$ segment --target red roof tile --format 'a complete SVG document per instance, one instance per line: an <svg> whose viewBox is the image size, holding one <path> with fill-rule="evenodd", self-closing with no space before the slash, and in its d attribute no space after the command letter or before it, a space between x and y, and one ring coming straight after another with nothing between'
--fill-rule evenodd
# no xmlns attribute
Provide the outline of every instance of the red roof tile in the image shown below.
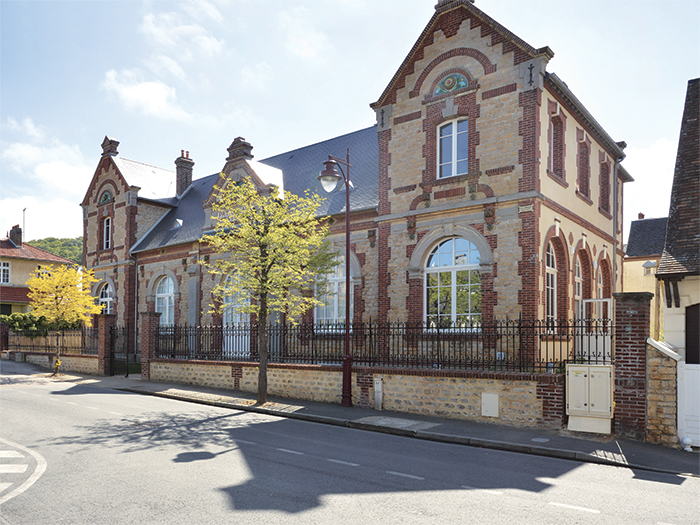
<svg viewBox="0 0 700 525"><path fill-rule="evenodd" d="M29 287L0 286L0 302L7 303L18 303L29 304L30 302L28 297Z"/></svg>
<svg viewBox="0 0 700 525"><path fill-rule="evenodd" d="M17 247L8 239L0 239L0 257L32 260L63 264L75 264L74 262L23 242L21 247Z"/></svg>

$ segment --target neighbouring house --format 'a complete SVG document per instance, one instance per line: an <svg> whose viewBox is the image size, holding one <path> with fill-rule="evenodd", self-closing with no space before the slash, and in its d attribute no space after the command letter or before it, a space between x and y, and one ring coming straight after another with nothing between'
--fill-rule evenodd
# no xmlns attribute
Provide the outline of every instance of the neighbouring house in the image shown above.
<svg viewBox="0 0 700 525"><path fill-rule="evenodd" d="M25 283L30 277L32 273L43 266L54 265L74 265L74 262L23 242L22 237L22 228L17 225L12 227L6 239L0 239L0 315L8 315L14 313L24 313L30 311L30 302L28 296L29 289Z"/></svg>
<svg viewBox="0 0 700 525"><path fill-rule="evenodd" d="M689 80L682 121L663 252L656 276L664 285L664 338L682 358L678 364L678 427L681 438L690 437L696 447L700 441L700 121L700 78Z"/></svg>
<svg viewBox="0 0 700 525"><path fill-rule="evenodd" d="M316 176L329 154L343 158L349 149L353 184L350 195L352 296L347 302L341 272L330 279L335 291L326 305L306 314L306 321L326 322L343 321L346 301L353 320L416 321L434 325L478 326L484 320L512 318L543 319L551 323L582 316L612 317L607 299L622 288L622 234L623 184L633 179L621 165L626 143L613 140L562 79L546 69L554 53L549 47L534 48L466 0L440 0L429 23L372 107L377 125L259 161L253 159L252 146L239 136L231 143L220 173L194 178L194 161L185 150L175 160L175 171L155 167L119 156L117 140L105 136L102 154L82 203L84 222L83 262L100 280L93 292L120 325L135 326L140 312L159 311L162 324L209 325L242 321L233 313L209 314L213 279L198 262L214 256L199 238L213 228L211 206L217 186L249 176L262 190L273 185L298 194L307 189L324 195ZM328 196L320 213L332 217L331 240L339 253L344 253L345 187Z"/></svg>
<svg viewBox="0 0 700 525"><path fill-rule="evenodd" d="M644 214L639 213L638 220L631 223L627 246L625 251L623 280L625 292L649 292L655 295L651 303L651 318L650 335L655 339L659 339L663 331L663 317L661 284L656 278L656 273L663 251L666 232L667 218L645 219Z"/></svg>

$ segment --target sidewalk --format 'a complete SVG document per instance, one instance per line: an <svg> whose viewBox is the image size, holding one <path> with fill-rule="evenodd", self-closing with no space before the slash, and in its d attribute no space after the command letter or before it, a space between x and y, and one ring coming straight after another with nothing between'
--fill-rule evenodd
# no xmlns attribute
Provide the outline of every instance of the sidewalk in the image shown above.
<svg viewBox="0 0 700 525"><path fill-rule="evenodd" d="M585 462L612 465L668 474L700 476L700 454L656 445L602 435L512 427L471 421L453 420L376 410L362 407L345 407L335 404L296 400L269 396L266 405L255 406L256 395L243 392L194 386L144 381L137 375L128 377L102 377L71 373L60 375L53 380L63 381L147 395L151 395L226 408L250 411L278 416L428 440ZM47 376L51 373L32 365L23 365L25 373Z"/></svg>

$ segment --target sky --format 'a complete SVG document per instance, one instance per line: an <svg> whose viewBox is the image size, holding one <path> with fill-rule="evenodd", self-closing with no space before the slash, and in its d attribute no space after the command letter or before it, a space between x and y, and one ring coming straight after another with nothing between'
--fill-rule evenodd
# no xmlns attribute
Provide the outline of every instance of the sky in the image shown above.
<svg viewBox="0 0 700 525"><path fill-rule="evenodd" d="M120 140L120 156L173 170L182 149L190 151L196 179L222 170L232 139L241 136L251 143L257 160L374 125L375 115L368 105L377 100L433 15L435 0L0 0L0 237L16 224L24 225L24 239L82 236L81 203L102 152L100 145L106 135ZM475 5L535 48L548 46L556 53L546 69L558 75L614 140L628 143L624 166L636 181L625 185L625 234L640 211L650 218L667 216L687 80L700 76L700 0L477 0Z"/></svg>

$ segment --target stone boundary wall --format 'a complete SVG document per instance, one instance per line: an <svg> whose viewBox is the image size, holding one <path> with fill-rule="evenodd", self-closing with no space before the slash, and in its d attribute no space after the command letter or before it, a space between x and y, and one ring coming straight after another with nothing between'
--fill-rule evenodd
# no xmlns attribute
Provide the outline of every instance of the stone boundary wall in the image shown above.
<svg viewBox="0 0 700 525"><path fill-rule="evenodd" d="M61 364L60 373L76 373L94 375L98 375L98 360L96 355L64 354L60 355ZM14 352L2 352L2 359L19 361L17 354L24 354L24 362L31 363L52 370L55 359L55 354L44 353Z"/></svg>
<svg viewBox="0 0 700 525"><path fill-rule="evenodd" d="M664 354L649 344L646 351L647 389L647 408L646 441L669 446L676 446L680 444L677 425L677 362L672 358Z"/></svg>
<svg viewBox="0 0 700 525"><path fill-rule="evenodd" d="M374 406L374 381L378 379L383 381L383 408L392 411L455 419L484 421L523 427L560 428L564 427L564 376L560 374L545 374L407 370L381 368L353 367L353 404L360 406ZM150 378L154 381L196 385L255 393L257 389L258 364L153 359L150 363ZM342 386L341 366L268 364L268 395L322 402L340 403ZM498 395L498 417L482 416L482 397L484 393Z"/></svg>

